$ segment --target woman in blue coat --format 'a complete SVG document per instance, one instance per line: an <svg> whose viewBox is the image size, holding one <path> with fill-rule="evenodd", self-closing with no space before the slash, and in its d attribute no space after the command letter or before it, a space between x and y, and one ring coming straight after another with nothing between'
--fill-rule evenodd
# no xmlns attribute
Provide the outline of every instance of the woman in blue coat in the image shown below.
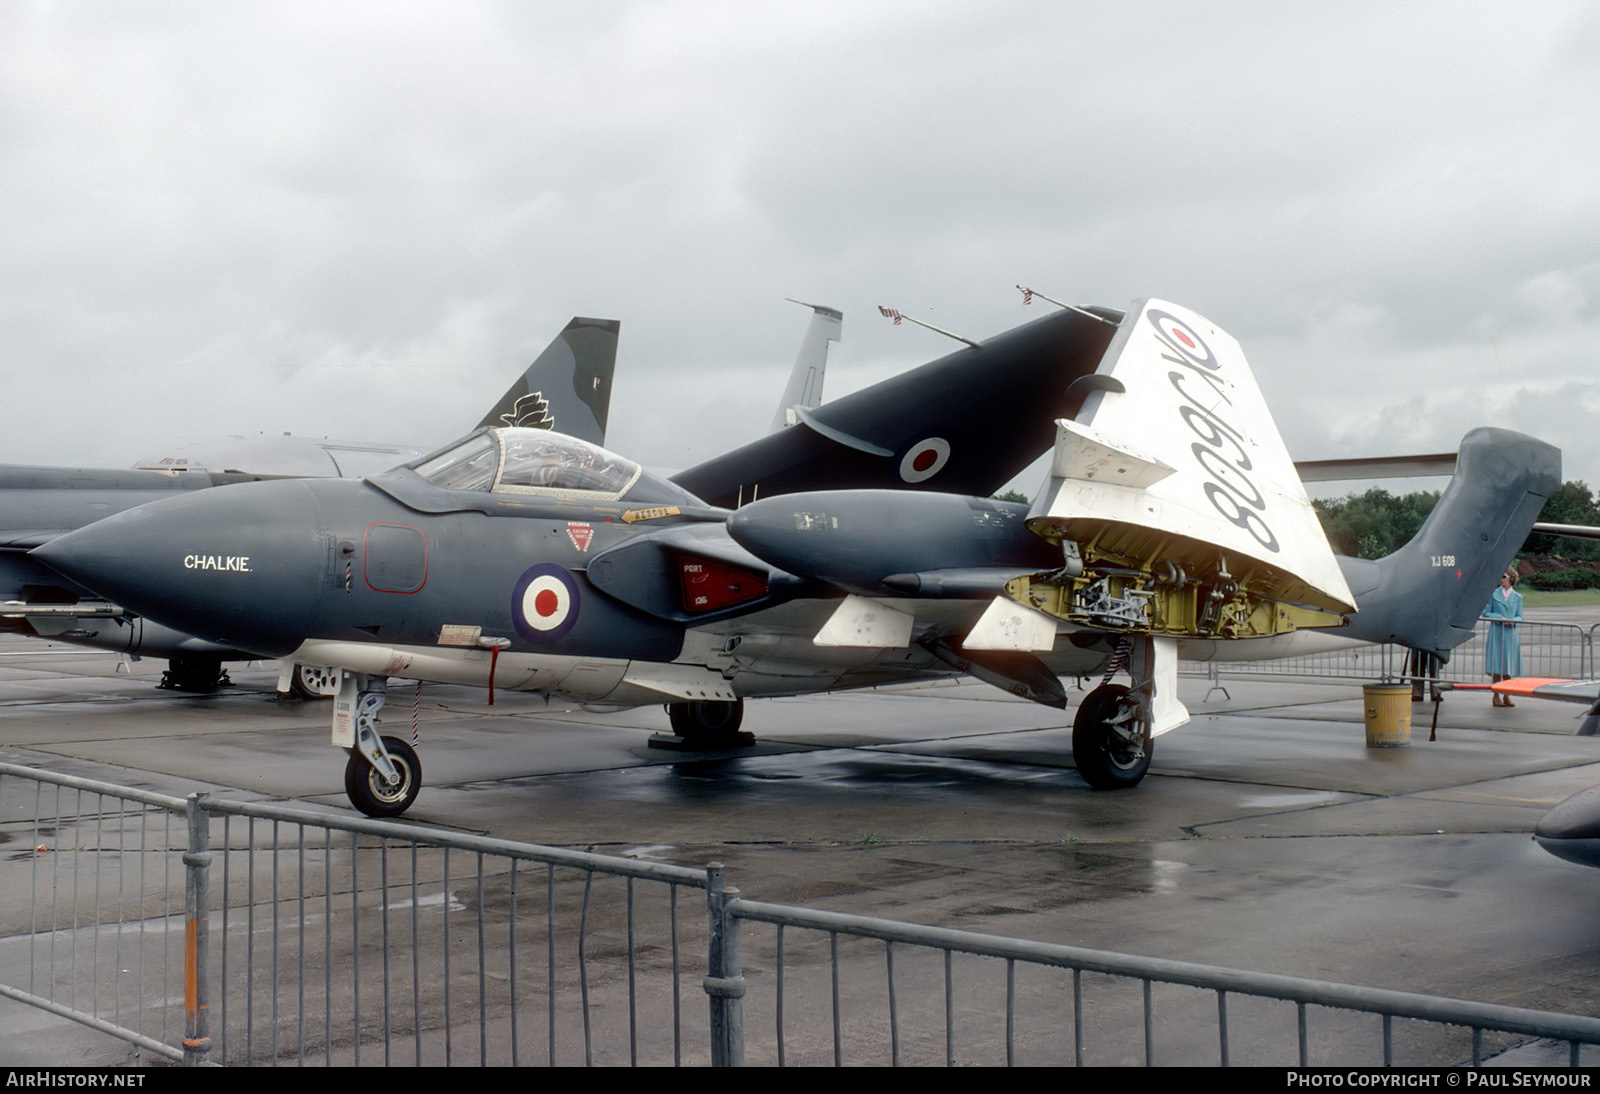
<svg viewBox="0 0 1600 1094"><path fill-rule="evenodd" d="M1509 569L1501 578L1499 587L1493 592L1483 615L1490 623L1485 648L1485 672L1496 682L1523 675L1517 626L1522 620L1522 597L1513 589L1517 579L1516 569ZM1509 707L1514 705L1509 696L1492 693L1492 705Z"/></svg>

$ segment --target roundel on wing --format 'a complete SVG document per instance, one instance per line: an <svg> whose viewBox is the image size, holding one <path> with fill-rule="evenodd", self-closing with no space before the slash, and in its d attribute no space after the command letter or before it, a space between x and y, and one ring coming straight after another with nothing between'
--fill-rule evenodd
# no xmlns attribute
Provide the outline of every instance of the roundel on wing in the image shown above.
<svg viewBox="0 0 1600 1094"><path fill-rule="evenodd" d="M577 583L570 572L555 564L541 563L527 569L516 583L512 599L512 616L518 631L528 641L538 643L555 641L568 633L576 622L579 614L579 595Z"/></svg>
<svg viewBox="0 0 1600 1094"><path fill-rule="evenodd" d="M917 483L929 479L943 469L949 458L951 450L948 441L939 437L931 437L913 444L902 458L899 469L902 480L908 483Z"/></svg>

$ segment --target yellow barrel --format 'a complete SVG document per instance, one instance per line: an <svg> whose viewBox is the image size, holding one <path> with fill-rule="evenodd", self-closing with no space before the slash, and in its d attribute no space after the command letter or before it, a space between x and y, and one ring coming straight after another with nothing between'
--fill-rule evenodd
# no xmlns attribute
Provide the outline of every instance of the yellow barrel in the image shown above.
<svg viewBox="0 0 1600 1094"><path fill-rule="evenodd" d="M1409 745L1411 724L1411 688L1404 684L1374 684L1363 686L1366 743L1369 748L1403 747Z"/></svg>

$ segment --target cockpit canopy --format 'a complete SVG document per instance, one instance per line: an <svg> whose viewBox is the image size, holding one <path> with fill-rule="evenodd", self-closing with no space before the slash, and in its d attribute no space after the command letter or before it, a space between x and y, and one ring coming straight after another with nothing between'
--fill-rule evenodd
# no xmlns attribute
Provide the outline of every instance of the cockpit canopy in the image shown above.
<svg viewBox="0 0 1600 1094"><path fill-rule="evenodd" d="M636 463L591 443L549 430L526 428L495 428L476 433L462 441L411 466L417 474L443 489L610 500L620 499L639 479L643 469Z"/></svg>

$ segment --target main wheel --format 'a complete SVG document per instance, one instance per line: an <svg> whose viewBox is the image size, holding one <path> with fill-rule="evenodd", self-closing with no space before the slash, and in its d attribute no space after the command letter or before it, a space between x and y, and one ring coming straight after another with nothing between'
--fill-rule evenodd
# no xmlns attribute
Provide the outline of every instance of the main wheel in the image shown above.
<svg viewBox="0 0 1600 1094"><path fill-rule="evenodd" d="M1094 789L1121 789L1137 785L1147 773L1151 760L1153 746L1127 700L1129 689L1124 685L1110 684L1095 688L1081 704L1074 721L1073 740L1074 761L1080 774Z"/></svg>
<svg viewBox="0 0 1600 1094"><path fill-rule="evenodd" d="M388 785L378 771L363 758L353 752L347 764L345 775L345 787L351 803L364 814L375 817L391 817L401 815L414 803L420 789L422 777L420 758L404 740L386 735L382 740L399 777L398 784Z"/></svg>
<svg viewBox="0 0 1600 1094"><path fill-rule="evenodd" d="M222 662L220 657L189 654L180 654L169 658L167 670L163 677L162 686L193 692L207 692L215 690L221 681L222 673Z"/></svg>
<svg viewBox="0 0 1600 1094"><path fill-rule="evenodd" d="M736 700L731 702L709 701L692 701L669 704L667 709L673 732L691 743L708 746L733 739L742 722L743 700Z"/></svg>
<svg viewBox="0 0 1600 1094"><path fill-rule="evenodd" d="M340 670L321 667L296 664L292 667L289 693L300 700L317 700L334 698L337 694L342 674Z"/></svg>

